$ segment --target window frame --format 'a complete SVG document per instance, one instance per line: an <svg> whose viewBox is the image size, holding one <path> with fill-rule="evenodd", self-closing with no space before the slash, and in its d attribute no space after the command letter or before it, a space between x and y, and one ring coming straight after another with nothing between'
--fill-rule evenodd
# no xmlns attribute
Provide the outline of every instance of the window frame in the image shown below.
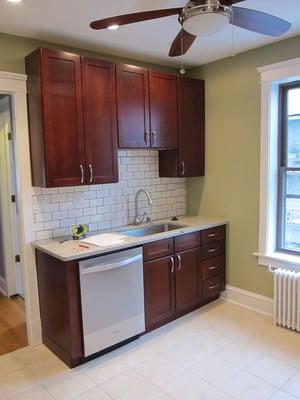
<svg viewBox="0 0 300 400"><path fill-rule="evenodd" d="M286 176L287 172L294 172L292 171L300 172L300 167L288 167L288 151L287 147L288 137L288 92L292 89L300 89L300 80L297 80L279 85L278 108L278 182L277 205L277 214L276 237L276 251L288 254L300 255L300 251L288 249L283 246L285 242L285 228L286 220L285 216L286 204ZM300 199L300 194L295 197Z"/></svg>
<svg viewBox="0 0 300 400"><path fill-rule="evenodd" d="M261 123L260 146L260 180L259 215L259 233L258 248L253 254L257 259L259 265L268 267L289 268L292 270L300 271L300 255L287 253L277 250L276 238L277 220L278 173L279 161L278 147L279 131L279 110L278 106L280 85L286 84L292 82L300 81L300 58L296 58L258 68L257 70L260 75L259 84L261 88Z"/></svg>

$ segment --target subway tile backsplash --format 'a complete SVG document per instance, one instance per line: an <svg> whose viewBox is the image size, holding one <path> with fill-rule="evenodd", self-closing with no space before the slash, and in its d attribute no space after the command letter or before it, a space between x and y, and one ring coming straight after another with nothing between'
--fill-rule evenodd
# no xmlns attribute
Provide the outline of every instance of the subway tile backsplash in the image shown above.
<svg viewBox="0 0 300 400"><path fill-rule="evenodd" d="M119 182L112 184L71 187L53 189L33 188L33 199L34 223L36 240L68 235L70 227L75 224L88 224L90 231L122 227L133 222L135 214L135 194L141 188L147 189L151 194L153 201L153 206L149 207L144 193L139 200L139 212L142 213L146 211L153 221L158 219L171 217L177 215L182 215L186 213L186 178L158 178L158 152L154 150L120 150L118 154L119 168Z"/></svg>

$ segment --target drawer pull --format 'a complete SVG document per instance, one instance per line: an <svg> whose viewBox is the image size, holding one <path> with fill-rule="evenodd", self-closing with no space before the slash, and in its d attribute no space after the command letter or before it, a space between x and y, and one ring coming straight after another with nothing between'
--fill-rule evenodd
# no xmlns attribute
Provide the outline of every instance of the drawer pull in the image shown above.
<svg viewBox="0 0 300 400"><path fill-rule="evenodd" d="M217 285L209 286L209 290L213 290L219 288L220 286L220 284L215 284Z"/></svg>
<svg viewBox="0 0 300 400"><path fill-rule="evenodd" d="M216 266L211 266L207 269L211 270L214 270L218 268L219 266L220 265L214 265Z"/></svg>
<svg viewBox="0 0 300 400"><path fill-rule="evenodd" d="M209 249L208 251L209 253L213 253L217 251L218 249L219 248L215 248L213 249Z"/></svg>
<svg viewBox="0 0 300 400"><path fill-rule="evenodd" d="M216 233L211 233L213 234L209 234L208 237L211 238L215 237L216 235Z"/></svg>

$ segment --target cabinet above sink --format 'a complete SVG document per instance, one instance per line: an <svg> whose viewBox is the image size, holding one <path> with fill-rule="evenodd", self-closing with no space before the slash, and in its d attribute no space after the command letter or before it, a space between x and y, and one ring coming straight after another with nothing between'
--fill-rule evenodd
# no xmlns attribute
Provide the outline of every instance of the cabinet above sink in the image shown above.
<svg viewBox="0 0 300 400"><path fill-rule="evenodd" d="M44 187L59 187L111 183L118 182L118 148L155 149L160 151L160 177L177 177L200 176L204 174L204 81L182 77L172 74L123 64L117 65L113 63L69 53L40 48L26 57L26 72L28 76L28 103L33 186Z"/></svg>

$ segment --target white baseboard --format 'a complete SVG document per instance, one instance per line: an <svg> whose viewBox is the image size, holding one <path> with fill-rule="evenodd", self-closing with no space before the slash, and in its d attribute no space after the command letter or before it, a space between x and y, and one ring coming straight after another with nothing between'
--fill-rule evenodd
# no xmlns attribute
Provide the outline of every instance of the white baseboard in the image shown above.
<svg viewBox="0 0 300 400"><path fill-rule="evenodd" d="M41 324L41 320L39 319L35 320L30 321L30 327L29 329L27 328L28 337L28 341L30 346L34 346L38 345L42 343L42 337ZM27 323L27 327L28 327L28 321Z"/></svg>
<svg viewBox="0 0 300 400"><path fill-rule="evenodd" d="M5 279L1 276L0 279L0 292L5 296L7 296L7 287Z"/></svg>
<svg viewBox="0 0 300 400"><path fill-rule="evenodd" d="M221 297L222 299L232 303L234 303L247 308L255 311L269 316L273 316L273 304L274 302L272 298L267 297L248 291L231 286L227 286Z"/></svg>

